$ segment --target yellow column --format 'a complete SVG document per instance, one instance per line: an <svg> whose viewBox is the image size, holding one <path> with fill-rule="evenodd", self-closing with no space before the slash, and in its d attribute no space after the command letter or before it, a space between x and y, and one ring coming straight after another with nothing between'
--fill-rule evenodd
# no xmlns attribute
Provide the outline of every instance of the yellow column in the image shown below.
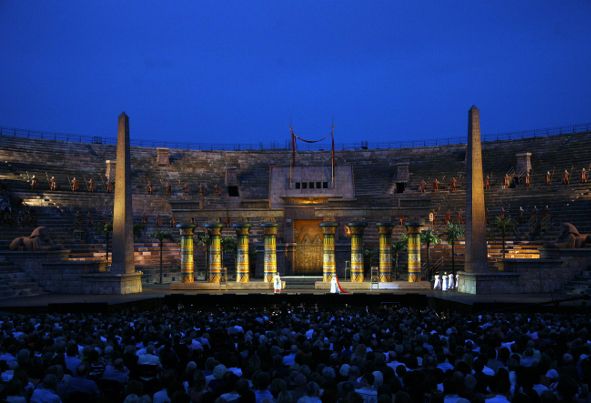
<svg viewBox="0 0 591 403"><path fill-rule="evenodd" d="M393 224L389 222L382 223L376 223L379 235L379 282L388 282L392 281L392 266L391 243L391 239Z"/></svg>
<svg viewBox="0 0 591 403"><path fill-rule="evenodd" d="M210 242L208 254L209 265L208 270L209 275L208 277L208 281L214 283L219 283L221 279L222 262L221 249L221 232L223 227L222 224L217 223L205 224L205 226L209 233Z"/></svg>
<svg viewBox="0 0 591 403"><path fill-rule="evenodd" d="M408 282L416 282L420 281L421 269L421 257L420 234L421 224L412 223L406 224L408 239Z"/></svg>
<svg viewBox="0 0 591 403"><path fill-rule="evenodd" d="M351 282L364 282L364 263L362 246L363 248L363 236L364 230L367 225L365 222L352 222L347 225L351 238Z"/></svg>
<svg viewBox="0 0 591 403"><path fill-rule="evenodd" d="M250 224L234 224L234 229L236 230L237 238L237 253L236 260L237 270L236 281L240 283L245 283L249 282L249 236Z"/></svg>
<svg viewBox="0 0 591 403"><path fill-rule="evenodd" d="M273 277L277 271L276 244L277 224L273 223L267 223L262 225L264 232L264 282L268 283L273 282Z"/></svg>
<svg viewBox="0 0 591 403"><path fill-rule="evenodd" d="M180 231L181 239L181 278L183 283L190 283L194 282L194 251L193 232L196 225L190 224L178 224L177 227Z"/></svg>
<svg viewBox="0 0 591 403"><path fill-rule="evenodd" d="M336 229L339 223L333 222L323 222L319 224L323 231L323 282L330 282L332 278L336 275L335 250L335 237Z"/></svg>

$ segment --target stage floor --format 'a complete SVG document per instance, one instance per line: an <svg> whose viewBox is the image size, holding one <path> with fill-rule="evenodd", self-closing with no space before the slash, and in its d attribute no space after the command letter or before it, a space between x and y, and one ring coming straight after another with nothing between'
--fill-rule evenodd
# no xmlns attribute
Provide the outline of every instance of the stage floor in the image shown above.
<svg viewBox="0 0 591 403"><path fill-rule="evenodd" d="M349 294L330 294L327 290L313 289L288 289L277 295L270 290L171 290L169 284L144 286L144 290L141 294L118 295L47 294L37 296L0 299L0 310L17 310L31 308L44 308L59 306L107 305L112 307L150 301L159 302L177 298L196 298L199 302L216 303L224 303L224 301L249 300L265 303L282 302L305 302L306 295L315 301L341 302L365 301L379 303L388 303L394 301L412 300L418 298L429 301L457 306L479 306L491 308L497 306L503 309L512 309L521 306L536 307L585 307L589 305L589 297L585 298L559 294L519 294L475 295L419 289L357 290L351 290Z"/></svg>

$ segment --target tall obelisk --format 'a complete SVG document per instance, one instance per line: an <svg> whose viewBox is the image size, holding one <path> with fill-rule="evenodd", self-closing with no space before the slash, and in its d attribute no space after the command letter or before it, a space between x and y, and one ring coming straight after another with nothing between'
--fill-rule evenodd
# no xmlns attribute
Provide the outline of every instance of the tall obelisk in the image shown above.
<svg viewBox="0 0 591 403"><path fill-rule="evenodd" d="M485 207L482 162L482 154L479 111L476 106L472 106L469 111L468 130L467 165L466 219L466 226L465 237L466 241L465 250L465 271L469 273L481 273L487 271L487 255L486 232Z"/></svg>
<svg viewBox="0 0 591 403"><path fill-rule="evenodd" d="M133 223L132 198L131 177L131 166L129 132L129 118L123 111L118 119L118 132L116 154L115 190L114 195L113 229L112 244L112 258L111 273L116 274L130 274L135 273L134 260Z"/></svg>

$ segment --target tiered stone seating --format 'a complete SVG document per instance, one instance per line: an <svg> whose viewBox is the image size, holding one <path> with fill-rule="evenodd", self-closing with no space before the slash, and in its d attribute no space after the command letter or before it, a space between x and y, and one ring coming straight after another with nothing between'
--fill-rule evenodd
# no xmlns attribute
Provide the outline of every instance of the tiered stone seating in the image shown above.
<svg viewBox="0 0 591 403"><path fill-rule="evenodd" d="M591 164L591 138L588 133L483 143L484 172L491 175L492 189L486 193L488 223L489 255L493 261L500 257L500 234L493 224L495 216L503 209L518 222L515 233L508 235L508 256L533 255L539 246L557 237L562 221L573 222L581 232L591 233L591 185L578 183L580 168ZM3 185L36 209L39 225L49 226L60 241L73 251L73 258L94 258L96 253L104 253L103 231L96 230L92 241L75 238L75 210L80 209L83 218L89 209L96 224L111 211L113 194L104 193L99 177L105 173L105 159L115 159L114 145L71 143L0 136L0 177ZM269 174L271 166L289 164L289 151L202 151L170 150L171 166L157 166L156 149L132 147L134 215L137 223L145 213L149 222L137 244L154 242L151 236L157 229L175 230L168 227L172 200L199 201L198 187L205 185L205 208L221 211L252 206L263 209L269 196ZM449 209L455 221L457 211L465 212L465 145L452 145L409 149L337 151L337 164L352 165L356 200L330 202L322 208L341 207L391 209L392 213L379 219L371 218L364 238L368 248L378 248L375 221L391 220L397 223L399 215L425 219L428 211L436 211L435 231L441 234L446 230L442 219ZM502 175L515 170L516 160L515 153L531 151L533 168L532 187L528 190L522 185L508 189L501 189ZM395 163L409 160L410 178L404 193L393 193ZM329 165L331 156L326 152L300 152L297 157L297 165ZM230 197L225 186L226 169L234 169L238 176L240 197ZM540 215L547 204L550 213L537 234L533 234L529 220L535 205ZM1 247L15 236L26 235L31 228L8 229L2 231ZM449 250L445 241L433 249L433 260L443 256L449 261ZM46 174L57 176L60 192L47 192ZM94 176L99 192L86 193L82 178ZM81 191L76 193L67 190L67 178L73 176L81 180ZM27 173L38 177L40 188L32 192L26 181ZM560 183L560 176L564 168L571 170L571 185L565 186ZM544 185L544 173L548 170L555 172L552 186ZM452 176L458 177L458 191L451 193L447 187ZM441 190L435 194L431 190L431 182L436 176L441 182ZM405 228L396 224L392 238L397 240ZM162 194L166 182L173 185L173 196ZM153 195L147 195L146 184L149 178L156 189ZM427 181L427 193L419 193L418 189L421 178ZM155 228L156 214L161 216L165 228ZM182 194L183 183L189 183L190 195ZM519 207L523 207L527 213L519 220ZM463 247L459 244L457 254L461 263ZM256 217L248 217L255 224L264 221ZM223 213L214 214L211 219L224 218ZM252 236L260 242L261 238L255 229ZM226 228L226 235L233 236L233 230ZM212 190L217 186L220 191L219 195ZM171 244L170 262L174 252ZM342 223L350 220L343 216Z"/></svg>

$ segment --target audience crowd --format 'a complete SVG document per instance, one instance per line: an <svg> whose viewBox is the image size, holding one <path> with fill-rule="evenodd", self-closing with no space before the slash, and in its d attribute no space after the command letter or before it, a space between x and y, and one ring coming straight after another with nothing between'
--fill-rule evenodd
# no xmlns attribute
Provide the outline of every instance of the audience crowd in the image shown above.
<svg viewBox="0 0 591 403"><path fill-rule="evenodd" d="M296 402L300 403L337 402L590 402L591 354L590 315L495 313L468 314L388 305L369 306L297 304L282 303L270 306L212 306L176 305L147 310L128 308L115 313L91 314L58 313L44 314L0 314L0 400L8 402Z"/></svg>

